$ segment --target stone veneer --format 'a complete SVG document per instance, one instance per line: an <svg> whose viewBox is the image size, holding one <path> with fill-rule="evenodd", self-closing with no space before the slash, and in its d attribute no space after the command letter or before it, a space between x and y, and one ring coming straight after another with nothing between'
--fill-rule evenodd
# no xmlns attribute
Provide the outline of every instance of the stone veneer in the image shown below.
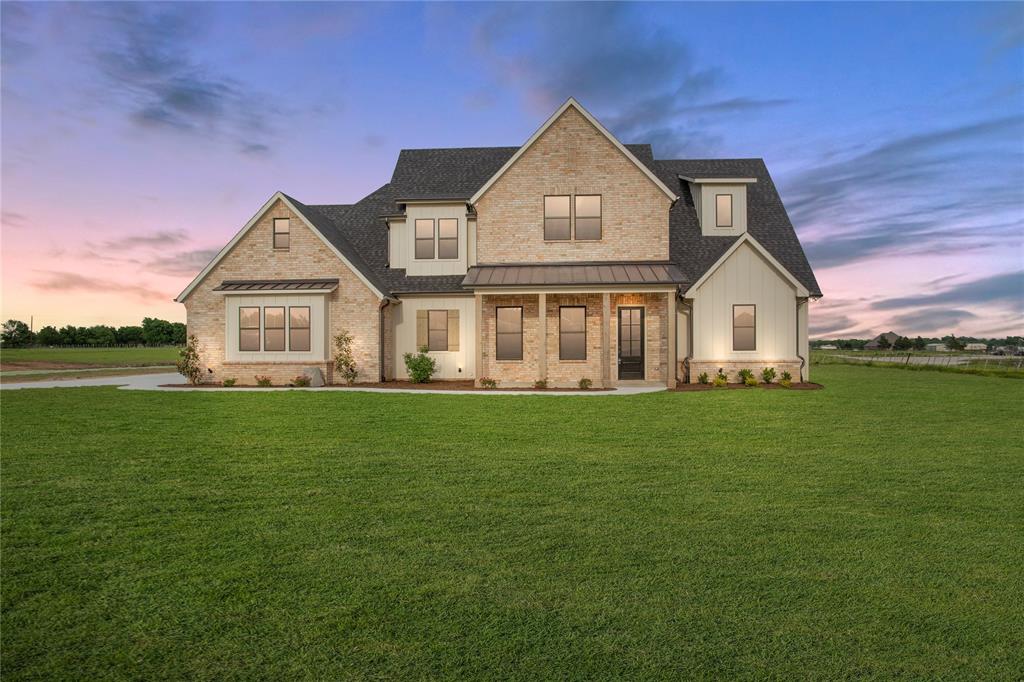
<svg viewBox="0 0 1024 682"><path fill-rule="evenodd" d="M362 382L379 381L379 305L381 300L304 222L279 199L185 299L188 333L197 337L201 359L208 381L219 382L225 378L236 377L239 384L254 384L254 374L269 375L275 383L285 383L300 373L303 367L320 366L329 372L329 362L225 363L224 341L225 333L225 300L221 293L212 290L225 279L282 279L338 277L340 286L328 296L331 347L328 353L333 353L333 335L344 329L353 336L353 351ZM273 218L290 218L290 249L273 250L272 232Z"/></svg>
<svg viewBox="0 0 1024 682"><path fill-rule="evenodd" d="M477 202L477 263L523 263L576 261L669 260L669 197L658 187L579 112L570 106L488 190ZM581 195L596 194L602 196L602 239L597 241L544 241L544 195Z"/></svg>
<svg viewBox="0 0 1024 682"><path fill-rule="evenodd" d="M789 371L794 381L801 381L800 362L791 360L761 360L739 361L734 360L712 361L703 360L699 361L690 360L689 365L690 369L689 383L698 383L698 377L702 372L706 372L710 380L714 379L720 368L725 372L728 381L732 383L740 383L738 372L742 369L751 369L759 382L762 370L766 367L774 367L776 371L776 382L783 371ZM684 375L684 368L681 360L679 375L681 379Z"/></svg>

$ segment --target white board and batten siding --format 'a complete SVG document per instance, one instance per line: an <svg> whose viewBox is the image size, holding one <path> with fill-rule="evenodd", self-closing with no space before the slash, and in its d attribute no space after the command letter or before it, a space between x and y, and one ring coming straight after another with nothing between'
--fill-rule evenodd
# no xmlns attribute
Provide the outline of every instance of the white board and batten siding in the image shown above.
<svg viewBox="0 0 1024 682"><path fill-rule="evenodd" d="M748 244L743 244L697 289L693 301L693 344L692 355L695 360L717 361L728 360L797 360L797 331L796 290L781 274ZM756 304L756 351L733 351L733 305ZM806 314L802 316L802 345L806 345Z"/></svg>
<svg viewBox="0 0 1024 682"><path fill-rule="evenodd" d="M328 303L326 294L275 294L271 295L225 295L225 359L229 362L322 362L328 358ZM263 307L285 307L286 328L285 332L287 349L289 316L287 310L288 306L308 306L310 310L310 348L309 352L281 351L239 351L239 308L247 306L261 307L261 348L264 340L263 327Z"/></svg>
<svg viewBox="0 0 1024 682"><path fill-rule="evenodd" d="M448 275L466 274L470 251L467 224L467 212L465 203L445 204L406 204L406 219L402 220L393 219L389 221L389 266L394 269L404 268L409 276ZM416 219L429 219L434 221L436 239L437 221L441 219L458 219L458 259L415 259L415 223ZM475 247L472 254L475 261Z"/></svg>
<svg viewBox="0 0 1024 682"><path fill-rule="evenodd" d="M475 326L475 299L471 296L433 297L403 296L401 304L396 306L393 316L396 349L395 358L395 376L400 379L407 379L408 375L403 358L405 353L414 353L417 349L417 318L419 311L440 310L458 310L458 351L433 351L428 354L438 363L438 372L433 376L437 379L474 379L477 337Z"/></svg>

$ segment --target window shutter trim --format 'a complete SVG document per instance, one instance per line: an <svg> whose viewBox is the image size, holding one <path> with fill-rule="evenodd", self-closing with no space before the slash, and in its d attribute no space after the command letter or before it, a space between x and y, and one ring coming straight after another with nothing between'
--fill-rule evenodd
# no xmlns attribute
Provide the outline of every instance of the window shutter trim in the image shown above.
<svg viewBox="0 0 1024 682"><path fill-rule="evenodd" d="M416 350L428 345L428 310L417 310L416 323Z"/></svg>
<svg viewBox="0 0 1024 682"><path fill-rule="evenodd" d="M448 326L448 351L459 351L459 311L456 309L449 309L447 318Z"/></svg>

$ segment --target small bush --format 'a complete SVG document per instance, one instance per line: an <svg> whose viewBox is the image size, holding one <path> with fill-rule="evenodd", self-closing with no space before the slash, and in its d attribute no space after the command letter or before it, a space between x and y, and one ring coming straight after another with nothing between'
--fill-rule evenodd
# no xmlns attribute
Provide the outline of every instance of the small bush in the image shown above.
<svg viewBox="0 0 1024 682"><path fill-rule="evenodd" d="M774 380L776 376L776 370L772 367L765 367L761 373L762 381L766 384L771 384Z"/></svg>
<svg viewBox="0 0 1024 682"><path fill-rule="evenodd" d="M783 371L780 376L781 381L792 381L792 376L790 372L788 371Z"/></svg>
<svg viewBox="0 0 1024 682"><path fill-rule="evenodd" d="M193 335L188 338L187 345L178 352L180 356L176 363L177 371L188 379L189 383L193 385L197 385L202 382L203 372L197 346L198 344L196 337Z"/></svg>
<svg viewBox="0 0 1024 682"><path fill-rule="evenodd" d="M485 377L481 377L479 381L482 387L486 389L493 389L497 388L499 382L493 378Z"/></svg>
<svg viewBox="0 0 1024 682"><path fill-rule="evenodd" d="M351 348L352 343L352 339L351 335L343 331L334 337L335 350L334 357L335 370L339 376L343 378L349 385L354 384L358 376L358 371Z"/></svg>
<svg viewBox="0 0 1024 682"><path fill-rule="evenodd" d="M296 387L309 387L311 383L311 377L304 375L300 375L295 377L292 381L292 385Z"/></svg>
<svg viewBox="0 0 1024 682"><path fill-rule="evenodd" d="M756 378L753 375L746 377L743 381L744 384L749 387L753 387L757 386L758 382Z"/></svg>
<svg viewBox="0 0 1024 682"><path fill-rule="evenodd" d="M792 383L791 379L785 378L784 378L780 380L779 384L785 388L790 388L792 384Z"/></svg>
<svg viewBox="0 0 1024 682"><path fill-rule="evenodd" d="M715 387L723 387L727 386L727 379L723 373L718 373L712 382Z"/></svg>
<svg viewBox="0 0 1024 682"><path fill-rule="evenodd" d="M270 376L260 375L255 375L255 379L257 386L262 387L269 387L272 385Z"/></svg>
<svg viewBox="0 0 1024 682"><path fill-rule="evenodd" d="M533 388L536 390L544 390L548 388L548 379L542 379L534 382Z"/></svg>
<svg viewBox="0 0 1024 682"><path fill-rule="evenodd" d="M752 370L745 368L738 371L738 377L741 383L746 383L748 378L752 378L754 376Z"/></svg>
<svg viewBox="0 0 1024 682"><path fill-rule="evenodd" d="M710 383L709 375L706 372L702 372L698 377L698 382L701 384L706 385Z"/></svg>
<svg viewBox="0 0 1024 682"><path fill-rule="evenodd" d="M425 346L419 348L417 354L409 353L405 353L403 357L411 383L424 383L429 382L434 373L437 371L437 366L436 361L427 354L428 348Z"/></svg>
<svg viewBox="0 0 1024 682"><path fill-rule="evenodd" d="M235 378L225 378L221 384L225 387L232 387L236 385L237 379Z"/></svg>
<svg viewBox="0 0 1024 682"><path fill-rule="evenodd" d="M578 384L579 390L589 390L592 386L592 379L584 377L579 380Z"/></svg>

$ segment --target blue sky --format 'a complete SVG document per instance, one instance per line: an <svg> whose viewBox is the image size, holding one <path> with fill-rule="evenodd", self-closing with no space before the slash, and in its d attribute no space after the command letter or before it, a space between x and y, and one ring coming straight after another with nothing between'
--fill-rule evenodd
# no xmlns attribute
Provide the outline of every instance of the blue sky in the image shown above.
<svg viewBox="0 0 1024 682"><path fill-rule="evenodd" d="M625 142L651 142L659 158L763 156L771 170L827 296L812 308L813 333L862 337L891 328L910 335L1024 333L1024 5L995 3L595 4L394 4L270 3L4 4L0 8L3 35L2 90L3 315L51 323L137 322L145 313L184 319L171 299L277 188L309 203L352 202L388 181L399 148L520 144L567 96L575 96Z"/></svg>

